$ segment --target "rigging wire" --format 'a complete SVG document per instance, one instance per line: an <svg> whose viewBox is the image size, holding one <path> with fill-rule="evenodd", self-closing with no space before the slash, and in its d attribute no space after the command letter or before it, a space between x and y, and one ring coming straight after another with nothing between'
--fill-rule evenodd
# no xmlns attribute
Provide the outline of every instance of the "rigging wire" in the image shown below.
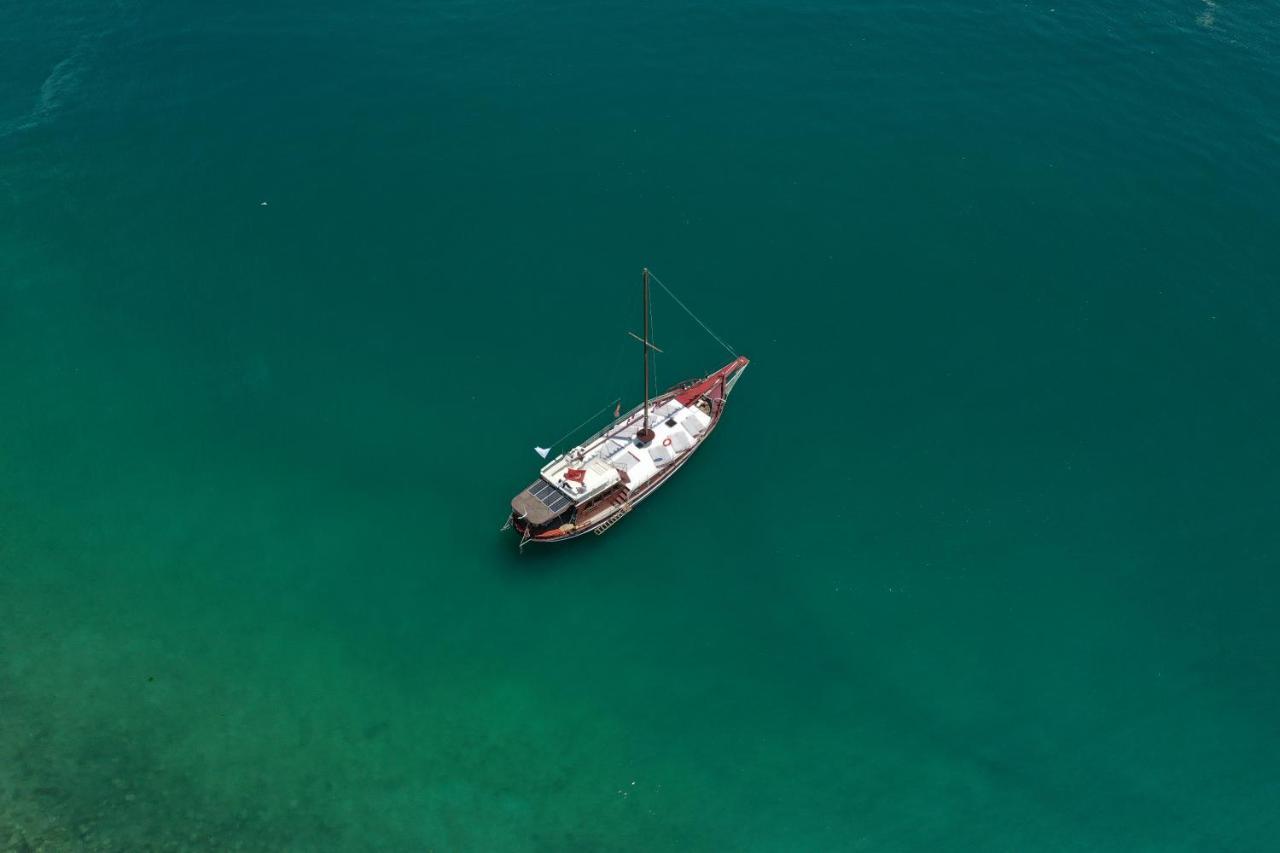
<svg viewBox="0 0 1280 853"><path fill-rule="evenodd" d="M580 424L558 439L550 445L550 448L554 448L579 431L606 411L620 403L621 398L615 398Z"/></svg>
<svg viewBox="0 0 1280 853"><path fill-rule="evenodd" d="M737 358L737 353L681 301L659 278L650 271L650 278L655 282L706 332L732 355ZM549 448L554 448L578 432L610 408L621 403L620 397L611 401L574 428L551 444ZM615 380L623 349L620 349L615 361L610 384ZM652 360L653 377L657 386L656 356L646 350L647 354ZM649 304L649 325L652 338L652 304Z"/></svg>
<svg viewBox="0 0 1280 853"><path fill-rule="evenodd" d="M733 356L737 358L738 354L730 346L713 331L699 318L655 275L650 270L650 278L654 281L713 338Z"/></svg>

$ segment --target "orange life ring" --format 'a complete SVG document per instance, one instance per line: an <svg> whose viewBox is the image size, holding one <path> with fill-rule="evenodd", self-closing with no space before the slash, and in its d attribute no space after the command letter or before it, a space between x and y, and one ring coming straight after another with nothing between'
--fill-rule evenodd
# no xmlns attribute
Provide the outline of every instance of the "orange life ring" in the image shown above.
<svg viewBox="0 0 1280 853"><path fill-rule="evenodd" d="M663 442L663 446L671 446L672 442L671 436L670 438L669 436L665 438Z"/></svg>

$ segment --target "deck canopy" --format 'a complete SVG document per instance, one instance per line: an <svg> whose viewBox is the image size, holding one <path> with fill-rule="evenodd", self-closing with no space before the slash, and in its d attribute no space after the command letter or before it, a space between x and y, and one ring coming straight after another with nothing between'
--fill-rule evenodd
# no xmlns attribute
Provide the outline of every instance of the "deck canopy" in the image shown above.
<svg viewBox="0 0 1280 853"><path fill-rule="evenodd" d="M516 516L535 526L544 525L558 517L573 501L553 485L540 479L515 497L512 501L512 507Z"/></svg>

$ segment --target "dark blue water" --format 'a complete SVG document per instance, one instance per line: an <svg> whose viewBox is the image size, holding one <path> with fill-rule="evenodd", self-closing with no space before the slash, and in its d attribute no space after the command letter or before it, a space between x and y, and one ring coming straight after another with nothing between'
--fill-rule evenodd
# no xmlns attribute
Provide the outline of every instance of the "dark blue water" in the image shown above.
<svg viewBox="0 0 1280 853"><path fill-rule="evenodd" d="M1280 834L1280 687L1277 325L1280 321L1280 17L1269 3L1155 2L1089 4L581 3L60 3L0 7L0 848L19 850L1271 850ZM752 363L715 438L664 490L603 537L520 555L498 527L545 444L615 397L638 403L638 280L646 264ZM660 292L653 308L659 387L723 364L718 346Z"/></svg>

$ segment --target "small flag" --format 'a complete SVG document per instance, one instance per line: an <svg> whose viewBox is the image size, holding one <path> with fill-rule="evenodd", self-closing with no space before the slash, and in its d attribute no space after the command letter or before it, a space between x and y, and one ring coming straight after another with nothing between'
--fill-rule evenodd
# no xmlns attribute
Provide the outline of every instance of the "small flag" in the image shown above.
<svg viewBox="0 0 1280 853"><path fill-rule="evenodd" d="M613 415L616 418L620 416L620 400L615 408Z"/></svg>
<svg viewBox="0 0 1280 853"><path fill-rule="evenodd" d="M536 453L545 459L548 455L550 451L550 448L538 447L536 446L534 449Z"/></svg>
<svg viewBox="0 0 1280 853"><path fill-rule="evenodd" d="M566 480L580 483L584 483L586 471L583 469L568 468L565 473L564 476Z"/></svg>

